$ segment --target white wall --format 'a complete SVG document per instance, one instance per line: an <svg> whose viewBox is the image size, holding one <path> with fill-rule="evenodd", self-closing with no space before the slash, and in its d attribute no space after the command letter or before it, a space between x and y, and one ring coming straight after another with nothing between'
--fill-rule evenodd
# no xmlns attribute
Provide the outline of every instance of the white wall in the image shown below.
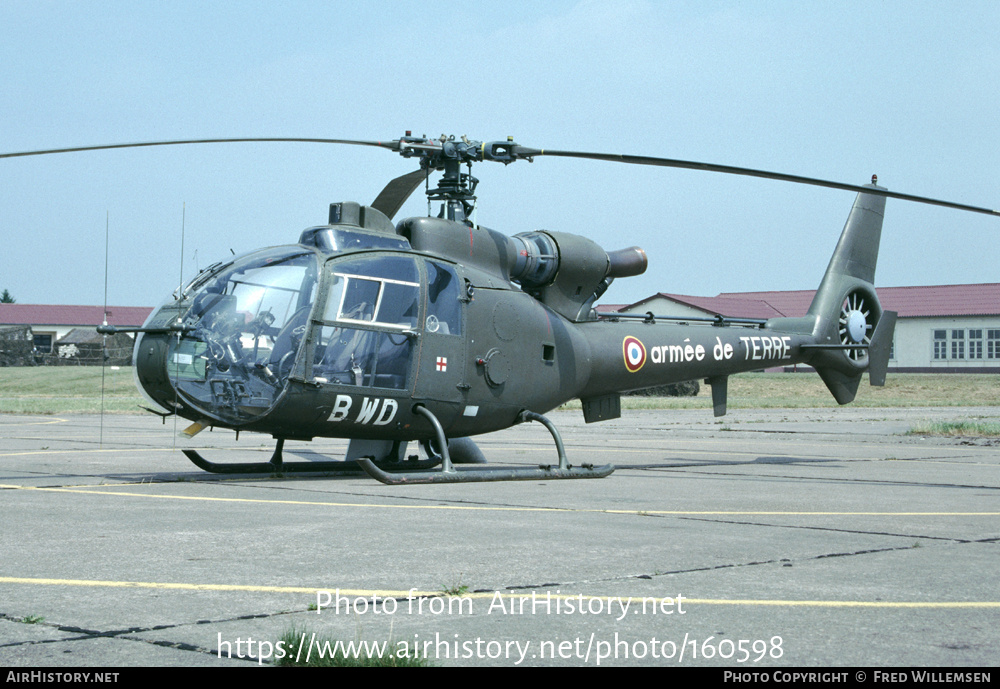
<svg viewBox="0 0 1000 689"><path fill-rule="evenodd" d="M995 316L982 317L901 318L896 325L894 355L889 367L896 368L958 369L1000 368L1000 341L994 344L994 355L991 359L988 344L989 330L1000 330L1000 317ZM944 358L934 358L934 330L946 330L946 339L942 341ZM982 330L979 358L973 358L977 352L970 331ZM962 331L961 347L952 346L956 343L953 335L955 330ZM954 358L959 353L962 358Z"/></svg>

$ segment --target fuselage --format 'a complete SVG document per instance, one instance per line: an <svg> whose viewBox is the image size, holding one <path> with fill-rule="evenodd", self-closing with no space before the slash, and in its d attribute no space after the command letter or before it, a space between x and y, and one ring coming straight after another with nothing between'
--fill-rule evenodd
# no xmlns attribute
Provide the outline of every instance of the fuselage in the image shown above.
<svg viewBox="0 0 1000 689"><path fill-rule="evenodd" d="M599 320L572 321L495 272L413 249L406 238L341 227L323 229L323 241L264 249L207 269L151 315L135 347L136 372L141 388L160 406L209 425L264 432L283 438L337 437L412 440L430 436L430 423L412 410L419 403L433 412L450 438L494 431L515 424L522 409L542 413L576 397L589 398L671 382L773 366L799 360L801 335L741 327L720 327Z"/></svg>

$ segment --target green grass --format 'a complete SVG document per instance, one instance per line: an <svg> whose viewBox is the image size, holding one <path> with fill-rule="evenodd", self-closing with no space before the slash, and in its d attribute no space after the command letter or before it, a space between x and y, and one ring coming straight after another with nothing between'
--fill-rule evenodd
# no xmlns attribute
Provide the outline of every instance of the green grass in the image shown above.
<svg viewBox="0 0 1000 689"><path fill-rule="evenodd" d="M1000 437L1000 423L982 422L937 422L919 425L912 428L908 431L908 435L927 435L957 437Z"/></svg>
<svg viewBox="0 0 1000 689"><path fill-rule="evenodd" d="M41 414L98 413L101 408L101 367L0 367L0 413ZM854 407L925 407L1000 406L1000 376L968 374L890 374L883 388L875 388L862 381ZM817 375L812 373L748 373L729 377L729 408L797 408L838 406ZM135 388L131 368L125 367L115 370L105 370L105 411L109 413L145 413L138 407L148 404ZM626 409L711 409L711 389L704 383L698 396L677 398L623 397L621 406ZM580 402L567 403L566 408L580 409Z"/></svg>
<svg viewBox="0 0 1000 689"><path fill-rule="evenodd" d="M0 367L0 413L39 414L100 413L101 406L102 369L98 367L61 366L57 367ZM104 370L104 409L106 413L143 413L139 405L150 405L140 394L134 385L131 367L120 367L117 371L109 367Z"/></svg>
<svg viewBox="0 0 1000 689"><path fill-rule="evenodd" d="M442 594L451 597L460 597L465 595L469 591L469 587L470 586L458 583L449 587L442 587Z"/></svg>
<svg viewBox="0 0 1000 689"><path fill-rule="evenodd" d="M865 375L852 406L873 408L886 407L927 407L1000 406L1000 376L981 374L890 374L884 387L871 387ZM747 373L730 376L728 386L728 405L730 409L753 408L830 408L839 406L816 373ZM694 397L666 398L622 397L622 409L672 409L711 408L711 387L702 384L699 395ZM565 408L580 408L579 400L566 404Z"/></svg>
<svg viewBox="0 0 1000 689"><path fill-rule="evenodd" d="M430 667L431 663L426 658L396 657L395 653L398 649L398 644L391 639L384 642L363 642L357 639L352 642L342 642L327 636L313 636L313 632L293 629L286 632L279 642L285 655L274 663L280 667ZM369 651L377 647L383 649L382 653L365 653L365 648ZM299 645L304 642L306 647L299 654ZM349 647L349 652L344 652L345 647Z"/></svg>

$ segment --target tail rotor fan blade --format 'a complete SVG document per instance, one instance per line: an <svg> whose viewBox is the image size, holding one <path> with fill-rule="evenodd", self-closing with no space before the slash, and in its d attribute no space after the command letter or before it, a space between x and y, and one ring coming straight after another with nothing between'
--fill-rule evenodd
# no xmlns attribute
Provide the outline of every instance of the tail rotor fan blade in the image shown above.
<svg viewBox="0 0 1000 689"><path fill-rule="evenodd" d="M845 297L840 314L838 334L842 345L868 345L871 340L873 330L877 322L869 322L869 315L873 313L873 309L869 304L869 298L862 292L852 292ZM859 347L846 350L846 354L852 361L861 362L868 356L867 349Z"/></svg>

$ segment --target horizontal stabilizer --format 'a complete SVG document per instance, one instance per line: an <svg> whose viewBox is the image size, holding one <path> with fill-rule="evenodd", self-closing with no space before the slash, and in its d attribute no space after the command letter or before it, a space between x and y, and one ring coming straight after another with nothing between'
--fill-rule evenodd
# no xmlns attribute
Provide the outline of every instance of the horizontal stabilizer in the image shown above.
<svg viewBox="0 0 1000 689"><path fill-rule="evenodd" d="M897 313L893 311L884 311L877 324L868 349L869 357L869 370L870 384L874 386L883 386L885 383L889 359L892 346L893 336Z"/></svg>

